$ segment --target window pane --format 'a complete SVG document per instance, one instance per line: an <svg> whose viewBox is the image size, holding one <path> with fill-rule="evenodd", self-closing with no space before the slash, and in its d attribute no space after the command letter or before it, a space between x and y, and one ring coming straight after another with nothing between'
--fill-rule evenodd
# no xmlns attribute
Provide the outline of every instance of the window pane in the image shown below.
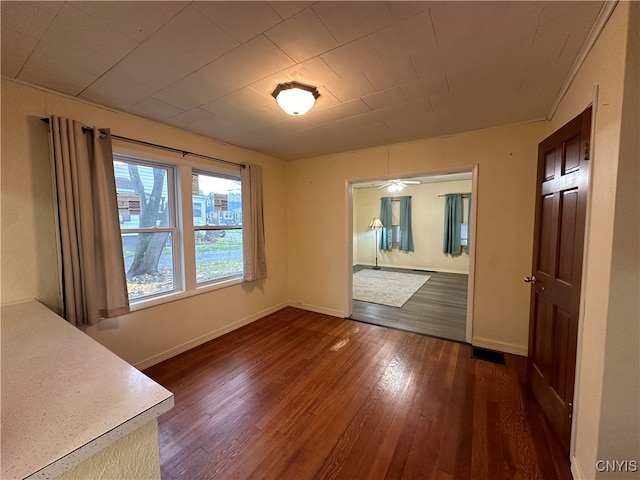
<svg viewBox="0 0 640 480"><path fill-rule="evenodd" d="M461 245L465 246L468 245L468 223L462 223L461 226Z"/></svg>
<svg viewBox="0 0 640 480"><path fill-rule="evenodd" d="M240 178L219 177L211 174L193 172L192 179L193 221L194 226L205 225L242 225L241 185Z"/></svg>
<svg viewBox="0 0 640 480"><path fill-rule="evenodd" d="M114 160L114 169L121 229L137 228L164 227L172 225L169 218L171 214L169 192L169 183L170 169L159 166L151 166L116 160Z"/></svg>
<svg viewBox="0 0 640 480"><path fill-rule="evenodd" d="M195 253L196 279L197 283L203 283L233 276L243 275L242 241L242 231L239 227L242 223L241 182L239 177L219 176L213 174L194 171L192 175L192 193L194 234L195 238ZM228 229L210 230L196 227L205 226L228 226Z"/></svg>
<svg viewBox="0 0 640 480"><path fill-rule="evenodd" d="M398 225L392 225L392 243L397 243L399 242L400 232L400 226Z"/></svg>
<svg viewBox="0 0 640 480"><path fill-rule="evenodd" d="M198 283L207 282L218 279L243 274L242 237L242 229L230 229L228 230L195 230L195 237L196 265L196 279Z"/></svg>
<svg viewBox="0 0 640 480"><path fill-rule="evenodd" d="M131 300L164 292L175 290L173 243L171 233L167 232L154 233L122 234L122 241L129 299Z"/></svg>

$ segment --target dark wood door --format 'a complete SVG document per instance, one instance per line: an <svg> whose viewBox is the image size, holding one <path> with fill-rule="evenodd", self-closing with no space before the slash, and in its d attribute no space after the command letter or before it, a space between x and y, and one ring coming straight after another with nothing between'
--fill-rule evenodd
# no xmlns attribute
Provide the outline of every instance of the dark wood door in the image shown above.
<svg viewBox="0 0 640 480"><path fill-rule="evenodd" d="M535 396L567 451L570 443L579 313L589 170L589 142L591 122L591 107L539 144L538 157L538 176L534 254L532 271L534 276L524 279L532 284L528 368L529 384Z"/></svg>

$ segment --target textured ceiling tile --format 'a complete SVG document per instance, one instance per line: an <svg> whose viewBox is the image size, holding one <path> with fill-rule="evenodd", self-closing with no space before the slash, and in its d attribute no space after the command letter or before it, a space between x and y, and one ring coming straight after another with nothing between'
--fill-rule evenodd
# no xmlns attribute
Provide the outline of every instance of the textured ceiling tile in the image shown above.
<svg viewBox="0 0 640 480"><path fill-rule="evenodd" d="M170 63L159 64L151 63L147 61L146 57L137 52L133 52L125 57L110 70L114 73L127 76L150 87L155 90L161 90L171 85L185 76L183 72L177 69Z"/></svg>
<svg viewBox="0 0 640 480"><path fill-rule="evenodd" d="M135 54L144 58L150 63L158 65L170 65L184 76L218 58L238 46L238 42L191 7L187 7L137 48Z"/></svg>
<svg viewBox="0 0 640 480"><path fill-rule="evenodd" d="M412 82L419 79L417 72L409 57L399 56L394 59L368 67L363 72L364 74L371 83L379 92L396 86Z"/></svg>
<svg viewBox="0 0 640 480"><path fill-rule="evenodd" d="M17 78L24 81L56 90L69 95L74 96L81 92L96 80L97 76L77 68L72 65L68 65L36 53L34 53L29 58Z"/></svg>
<svg viewBox="0 0 640 480"><path fill-rule="evenodd" d="M151 88L124 75L118 75L111 72L108 72L97 80L79 96L80 97L100 104L115 108L127 109L133 105L152 95L154 92Z"/></svg>
<svg viewBox="0 0 640 480"><path fill-rule="evenodd" d="M265 35L281 49L292 58L299 62L301 62L325 52L338 46L337 42L314 13L312 9L305 9L305 10L265 32Z"/></svg>
<svg viewBox="0 0 640 480"><path fill-rule="evenodd" d="M261 108L274 102L275 100L270 94L264 95L261 93L250 87L244 87L219 99L219 101L225 102L231 105L235 105L241 108L249 109L252 108Z"/></svg>
<svg viewBox="0 0 640 480"><path fill-rule="evenodd" d="M409 83L402 85L399 87L403 94L405 101L409 101L425 97L447 93L449 90L445 75L441 74L435 74L429 78L425 78Z"/></svg>
<svg viewBox="0 0 640 480"><path fill-rule="evenodd" d="M456 44L450 44L447 48L439 46L435 48L425 49L410 56L412 62L420 78L427 78L439 73L441 74L449 70L458 66L474 62L476 57L470 53L469 43L467 38L457 39Z"/></svg>
<svg viewBox="0 0 640 480"><path fill-rule="evenodd" d="M224 30L231 36L241 43L246 41L260 34L271 27L281 22L283 20L270 5L266 2L222 1L210 1L208 2L194 2L193 7L214 23Z"/></svg>
<svg viewBox="0 0 640 480"><path fill-rule="evenodd" d="M322 125L329 124L339 119L339 117L329 109L322 110L311 110L311 112L303 116L298 117L294 117L284 114L287 118L286 120L290 127L289 131L298 131L305 130Z"/></svg>
<svg viewBox="0 0 640 480"><path fill-rule="evenodd" d="M108 52L101 52L94 49L91 43L79 38L70 38L62 36L48 37L46 42L39 42L35 48L35 52L58 62L68 64L97 76L104 74L107 71L124 55L135 45L126 46L123 44L121 52L116 52L112 50Z"/></svg>
<svg viewBox="0 0 640 480"><path fill-rule="evenodd" d="M294 15L303 10L314 3L310 1L283 1L278 0L266 2L284 19L288 18Z"/></svg>
<svg viewBox="0 0 640 480"><path fill-rule="evenodd" d="M341 118L345 118L371 112L371 108L361 99L356 99L332 107L329 109Z"/></svg>
<svg viewBox="0 0 640 480"><path fill-rule="evenodd" d="M0 4L1 18L1 26L2 30L11 29L24 35L37 39L41 38L45 31L61 9L65 6L65 2L47 1L35 1L31 2L17 1L2 1Z"/></svg>
<svg viewBox="0 0 640 480"><path fill-rule="evenodd" d="M394 88L363 97L362 100L371 110L380 110L394 105L404 103L404 96L399 87Z"/></svg>
<svg viewBox="0 0 640 480"><path fill-rule="evenodd" d="M383 61L369 40L365 37L335 49L320 56L339 76L344 77L373 68L383 65Z"/></svg>
<svg viewBox="0 0 640 480"><path fill-rule="evenodd" d="M210 111L214 114L217 121L224 124L228 127L244 127L240 130L246 130L258 128L269 124L277 120L277 117L272 114L269 110L258 108L254 108L248 109L240 108L232 102L224 98L202 106L203 109Z"/></svg>
<svg viewBox="0 0 640 480"><path fill-rule="evenodd" d="M464 36L470 36L479 31L495 31L497 26L504 26L506 12L509 2L487 2L462 1L458 2L434 2L430 5L429 9L438 45L446 45L455 39Z"/></svg>
<svg viewBox="0 0 640 480"><path fill-rule="evenodd" d="M404 18L418 14L427 10L432 3L433 2L428 1L408 0L410 1L395 0L387 2L387 6L392 16L396 19L400 20Z"/></svg>
<svg viewBox="0 0 640 480"><path fill-rule="evenodd" d="M136 47L137 43L127 36L92 17L69 5L65 5L44 34L36 47L35 51L54 60L71 65L96 75L100 75L106 71L124 56Z"/></svg>
<svg viewBox="0 0 640 480"><path fill-rule="evenodd" d="M151 118L163 121L184 112L184 110L168 104L159 100L151 98L147 98L126 109L128 112L139 115L144 117Z"/></svg>
<svg viewBox="0 0 640 480"><path fill-rule="evenodd" d="M276 73L293 65L295 62L265 37L261 35L256 37L203 68L199 72L204 76L214 85L221 85L225 87L227 93L251 84L263 78Z"/></svg>
<svg viewBox="0 0 640 480"><path fill-rule="evenodd" d="M180 126L184 128L189 128L196 124L203 124L214 121L215 116L212 112L199 108L195 108L166 119L166 123L173 125Z"/></svg>
<svg viewBox="0 0 640 480"><path fill-rule="evenodd" d="M283 73L286 74L289 79L316 86L322 85L330 82L334 82L340 80L340 78L333 69L331 69L320 57L316 57L301 63L300 63L289 69L284 70Z"/></svg>
<svg viewBox="0 0 640 480"><path fill-rule="evenodd" d="M224 89L219 87L215 88L211 81L197 72L176 82L172 85L160 91L153 94L153 97L185 110L190 110L200 106L224 95L228 92Z"/></svg>
<svg viewBox="0 0 640 480"><path fill-rule="evenodd" d="M436 47L436 41L428 11L411 17L390 26L382 30L375 32L369 36L370 41L384 60L393 60L397 56L398 52L403 52L407 55L411 55L419 52L425 49L431 49Z"/></svg>
<svg viewBox="0 0 640 480"><path fill-rule="evenodd" d="M98 19L113 28L140 42L147 38L161 27L187 5L185 2L165 1L79 1L77 2L70 2L73 6Z"/></svg>
<svg viewBox="0 0 640 480"><path fill-rule="evenodd" d="M391 24L394 18L386 2L338 1L340 2L321 2L314 4L312 8L336 40L343 45L379 29Z"/></svg>
<svg viewBox="0 0 640 480"><path fill-rule="evenodd" d="M12 77L16 76L24 65L37 43L36 39L18 32L12 31L8 28L2 28L1 32L2 36L1 41L1 68L2 74Z"/></svg>
<svg viewBox="0 0 640 480"><path fill-rule="evenodd" d="M347 76L340 80L326 83L324 87L329 90L332 94L342 102L345 102L377 92L374 87L362 73L357 73L352 75Z"/></svg>

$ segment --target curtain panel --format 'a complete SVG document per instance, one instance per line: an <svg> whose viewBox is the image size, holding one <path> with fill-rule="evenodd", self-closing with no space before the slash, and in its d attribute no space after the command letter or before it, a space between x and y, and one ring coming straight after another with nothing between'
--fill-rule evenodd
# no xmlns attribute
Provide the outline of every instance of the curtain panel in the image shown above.
<svg viewBox="0 0 640 480"><path fill-rule="evenodd" d="M85 127L78 121L52 116L50 122L52 162L54 166L62 268L62 282L64 319L75 325L93 325L101 319L129 313L129 305L120 232L110 133Z"/></svg>
<svg viewBox="0 0 640 480"><path fill-rule="evenodd" d="M466 253L468 256L470 251L471 245L471 209L472 195L470 192L468 196L467 215L467 244Z"/></svg>
<svg viewBox="0 0 640 480"><path fill-rule="evenodd" d="M400 214L399 237L399 251L414 251L414 246L412 236L412 231L411 196L400 197Z"/></svg>
<svg viewBox="0 0 640 480"><path fill-rule="evenodd" d="M380 236L379 249L385 251L392 251L392 212L391 197L381 197L381 204L380 219L384 227L380 229Z"/></svg>
<svg viewBox="0 0 640 480"><path fill-rule="evenodd" d="M265 248L262 183L262 167L258 165L246 164L241 170L243 221L243 243L244 281L252 281L267 278L267 268Z"/></svg>
<svg viewBox="0 0 640 480"><path fill-rule="evenodd" d="M463 203L461 194L447 194L446 199L444 221L443 253L455 256L460 255L462 250L461 245L461 230Z"/></svg>

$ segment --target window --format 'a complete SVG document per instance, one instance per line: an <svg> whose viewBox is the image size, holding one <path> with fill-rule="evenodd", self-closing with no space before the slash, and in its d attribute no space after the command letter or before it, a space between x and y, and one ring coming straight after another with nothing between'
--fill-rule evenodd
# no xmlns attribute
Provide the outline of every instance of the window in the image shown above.
<svg viewBox="0 0 640 480"><path fill-rule="evenodd" d="M194 208L193 221L195 248L195 257L196 279L197 283L201 284L228 277L242 275L243 271L242 242L242 217L241 186L240 177L235 177L218 175L197 171L192 174L193 204L205 203L205 212L197 212Z"/></svg>
<svg viewBox="0 0 640 480"><path fill-rule="evenodd" d="M400 240L400 201L398 198L394 198L391 200L392 214L392 223L391 227L392 239L392 249L398 249Z"/></svg>
<svg viewBox="0 0 640 480"><path fill-rule="evenodd" d="M117 158L114 162L114 167L122 241L128 292L130 301L144 297L174 291L179 279L179 272L173 247L177 241L174 170L174 168Z"/></svg>
<svg viewBox="0 0 640 480"><path fill-rule="evenodd" d="M241 181L239 175L192 168L190 164L178 162L168 163L119 155L114 155L114 166L122 242L129 299L131 304L216 286L231 280L241 281L243 273ZM191 190L180 192L176 185L185 185L191 181Z"/></svg>

